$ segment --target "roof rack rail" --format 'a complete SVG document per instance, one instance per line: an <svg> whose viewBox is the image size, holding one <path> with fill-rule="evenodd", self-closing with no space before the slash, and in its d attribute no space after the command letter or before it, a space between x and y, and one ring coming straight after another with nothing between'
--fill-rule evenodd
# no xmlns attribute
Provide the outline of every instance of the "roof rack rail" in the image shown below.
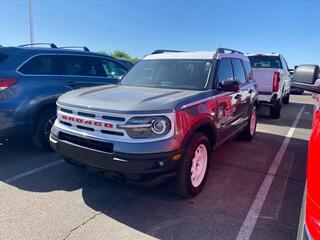
<svg viewBox="0 0 320 240"><path fill-rule="evenodd" d="M173 53L178 52L183 52L185 51L175 50L164 50L158 49L160 50L156 50L150 54L156 54L167 53L171 53L169 52Z"/></svg>
<svg viewBox="0 0 320 240"><path fill-rule="evenodd" d="M20 45L17 47L35 46L33 45L49 45L51 49L52 48L57 48L57 45L53 43L33 43L29 44Z"/></svg>
<svg viewBox="0 0 320 240"><path fill-rule="evenodd" d="M62 47L58 47L63 49L70 48L72 49L73 48L80 48L84 50L85 51L89 52L90 51L88 47L84 46L66 46Z"/></svg>
<svg viewBox="0 0 320 240"><path fill-rule="evenodd" d="M244 53L237 50L226 48L218 48L216 52L217 53L226 53L227 52L240 54L244 54Z"/></svg>

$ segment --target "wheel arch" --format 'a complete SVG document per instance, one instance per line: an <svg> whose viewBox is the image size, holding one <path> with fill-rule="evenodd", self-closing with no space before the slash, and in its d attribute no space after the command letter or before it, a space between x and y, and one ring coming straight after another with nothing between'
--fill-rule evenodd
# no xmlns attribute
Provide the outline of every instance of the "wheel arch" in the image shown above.
<svg viewBox="0 0 320 240"><path fill-rule="evenodd" d="M205 120L201 120L194 124L187 133L183 141L182 145L185 148L190 141L192 137L193 137L195 133L201 133L205 134L208 138L211 148L212 148L216 145L217 141L217 131L213 124L211 119L207 119Z"/></svg>
<svg viewBox="0 0 320 240"><path fill-rule="evenodd" d="M32 117L32 131L34 134L38 120L41 115L42 112L46 109L51 108L55 108L57 107L56 104L57 97L53 97L45 100L38 103L33 112Z"/></svg>

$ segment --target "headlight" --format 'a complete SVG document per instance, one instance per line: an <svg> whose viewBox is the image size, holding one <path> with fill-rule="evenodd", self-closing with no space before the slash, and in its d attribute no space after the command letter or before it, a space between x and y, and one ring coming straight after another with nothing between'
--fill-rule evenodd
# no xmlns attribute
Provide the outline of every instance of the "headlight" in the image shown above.
<svg viewBox="0 0 320 240"><path fill-rule="evenodd" d="M119 128L124 129L125 129L128 135L133 138L154 138L164 136L169 132L171 128L171 124L169 119L166 117L162 116L158 116L152 117L154 116L150 117L134 117L128 120L128 122L124 125L118 125Z"/></svg>

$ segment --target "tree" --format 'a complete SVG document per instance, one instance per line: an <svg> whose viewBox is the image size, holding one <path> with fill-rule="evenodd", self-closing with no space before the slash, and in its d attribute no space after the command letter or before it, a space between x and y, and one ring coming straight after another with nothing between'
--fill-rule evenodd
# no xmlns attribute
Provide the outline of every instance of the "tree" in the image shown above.
<svg viewBox="0 0 320 240"><path fill-rule="evenodd" d="M109 53L105 51L101 51L98 53L110 55L116 58L129 60L130 61L134 63L138 62L139 60L138 58L130 56L127 52L120 50L116 50L114 51Z"/></svg>

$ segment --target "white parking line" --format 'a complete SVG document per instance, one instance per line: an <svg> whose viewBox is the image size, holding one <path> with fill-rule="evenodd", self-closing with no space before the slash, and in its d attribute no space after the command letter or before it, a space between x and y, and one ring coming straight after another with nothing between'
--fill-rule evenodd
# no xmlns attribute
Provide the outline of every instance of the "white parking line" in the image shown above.
<svg viewBox="0 0 320 240"><path fill-rule="evenodd" d="M262 208L265 201L267 195L269 191L275 175L280 165L289 143L292 137L297 125L300 118L304 110L305 105L301 107L301 108L294 122L288 132L282 144L273 161L263 182L247 215L243 223L237 236L236 240L249 240L255 227L259 214Z"/></svg>
<svg viewBox="0 0 320 240"><path fill-rule="evenodd" d="M30 175L35 173L46 169L51 167L55 166L64 162L64 160L59 160L54 162L53 162L42 166L22 173L17 175L10 178L5 179L0 182L0 186L1 186L1 182L4 183L8 184L19 179Z"/></svg>

